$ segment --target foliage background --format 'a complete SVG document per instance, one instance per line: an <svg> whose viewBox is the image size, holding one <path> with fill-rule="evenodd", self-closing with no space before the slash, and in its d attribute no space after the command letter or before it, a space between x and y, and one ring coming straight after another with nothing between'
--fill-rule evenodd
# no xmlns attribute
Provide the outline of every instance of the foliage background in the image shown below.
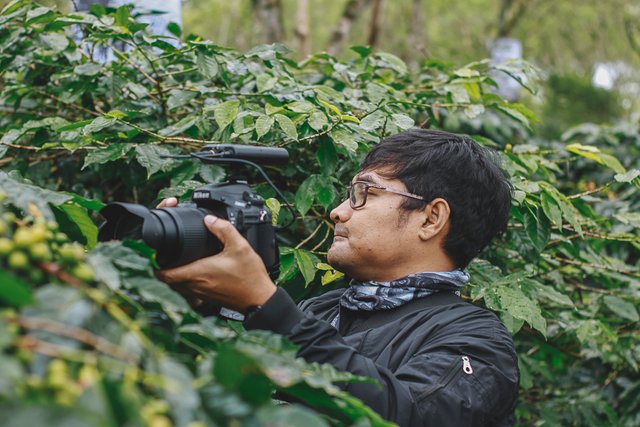
<svg viewBox="0 0 640 427"><path fill-rule="evenodd" d="M335 387L334 382L363 380L294 359L295 351L278 336L244 332L239 325L202 317L153 277L149 260L135 243L96 243L98 211L106 201L119 200L150 205L171 194L188 200L191 191L206 182L222 182L230 170L162 158L164 154L190 152L210 142L255 143L289 148L292 161L287 167L268 171L298 212L293 226L282 234L282 272L278 282L298 299L344 284L344 278L322 262L333 227L327 217L369 147L382 137L416 125L464 132L499 152L516 188L509 231L469 267L473 279L464 297L497 312L515 337L522 377L518 417L520 425L640 425L638 301L639 297L639 131L637 121L620 121L610 126L585 123L566 129L560 119L543 132L530 108L503 100L493 93L492 72L528 76L522 83L534 94L537 70L524 62L495 66L485 60L457 66L430 58L413 69L396 55L360 46L345 60L321 52L296 62L283 44L261 45L240 53L170 27L173 37L150 35L125 7L67 14L26 1L13 1L0 14L0 133L0 179L3 202L0 229L0 373L0 412L15 425L60 423L86 425L162 425L237 424L385 425L374 412ZM290 218L270 189L255 176L250 176L282 225ZM274 391L290 395L307 405L279 405L271 398ZM106 51L114 58L105 64L98 60Z"/></svg>

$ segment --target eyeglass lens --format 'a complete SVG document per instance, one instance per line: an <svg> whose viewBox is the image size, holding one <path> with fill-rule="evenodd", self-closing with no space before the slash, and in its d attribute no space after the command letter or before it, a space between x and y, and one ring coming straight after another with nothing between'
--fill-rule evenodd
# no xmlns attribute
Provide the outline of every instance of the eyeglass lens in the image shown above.
<svg viewBox="0 0 640 427"><path fill-rule="evenodd" d="M351 206L355 208L364 205L366 198L368 188L366 184L362 183L356 183L351 186L350 193L350 200Z"/></svg>

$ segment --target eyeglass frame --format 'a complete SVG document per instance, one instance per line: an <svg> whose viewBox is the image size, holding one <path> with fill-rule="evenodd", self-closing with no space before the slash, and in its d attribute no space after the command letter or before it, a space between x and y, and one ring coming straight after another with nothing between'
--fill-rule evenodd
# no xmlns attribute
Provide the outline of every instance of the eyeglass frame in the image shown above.
<svg viewBox="0 0 640 427"><path fill-rule="evenodd" d="M349 201L350 207L353 209L357 209L361 208L365 206L367 201L368 192L370 188L373 188L387 192L423 201L428 201L424 197L413 193L406 192L377 184L365 181L355 181L350 184L347 188L346 193L346 197ZM353 200L351 196L353 193L353 187L358 184L365 185L364 195L362 204L354 206Z"/></svg>

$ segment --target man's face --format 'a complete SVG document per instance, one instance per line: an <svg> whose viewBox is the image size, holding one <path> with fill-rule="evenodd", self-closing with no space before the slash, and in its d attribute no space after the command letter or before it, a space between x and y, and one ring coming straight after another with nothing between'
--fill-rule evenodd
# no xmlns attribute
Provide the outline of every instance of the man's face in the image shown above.
<svg viewBox="0 0 640 427"><path fill-rule="evenodd" d="M405 200L404 196L373 188L369 188L365 206L353 210L347 199L331 212L330 217L335 223L334 241L328 251L328 261L333 267L358 280L392 280L407 274L404 270L408 262L413 262L419 249L420 241L417 231L421 223L419 211L404 212L399 208ZM352 181L366 181L396 190L407 192L406 186L398 179L387 179L372 170L359 173Z"/></svg>

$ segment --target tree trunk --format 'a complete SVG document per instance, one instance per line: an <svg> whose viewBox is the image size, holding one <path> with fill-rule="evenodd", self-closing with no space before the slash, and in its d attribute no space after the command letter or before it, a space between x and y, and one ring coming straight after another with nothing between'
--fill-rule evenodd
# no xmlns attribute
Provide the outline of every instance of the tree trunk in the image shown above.
<svg viewBox="0 0 640 427"><path fill-rule="evenodd" d="M423 4L423 0L413 0L412 7L412 13L410 25L410 30L408 38L409 43L414 49L427 57L431 56L429 51L428 51L425 25L422 8ZM405 58L409 61L415 62L415 58Z"/></svg>
<svg viewBox="0 0 640 427"><path fill-rule="evenodd" d="M284 34L283 28L282 9L281 0L252 0L252 2L254 13L254 20L261 33L261 41L264 43L273 43L282 41Z"/></svg>
<svg viewBox="0 0 640 427"><path fill-rule="evenodd" d="M374 0L371 20L370 25L368 41L369 46L375 49L378 45L379 38L382 18L383 0Z"/></svg>
<svg viewBox="0 0 640 427"><path fill-rule="evenodd" d="M514 29L525 14L527 7L535 4L537 0L502 0L499 12L497 31L497 38L505 37L509 37Z"/></svg>
<svg viewBox="0 0 640 427"><path fill-rule="evenodd" d="M310 55L311 49L309 26L309 19L308 0L298 0L297 19L296 18L297 23L295 29L295 36L298 42L298 47L302 57L306 57Z"/></svg>
<svg viewBox="0 0 640 427"><path fill-rule="evenodd" d="M349 35L352 27L355 21L361 14L365 8L370 2L372 0L349 0L345 7L341 18L332 33L327 51L333 55L339 54L343 47L343 46Z"/></svg>

